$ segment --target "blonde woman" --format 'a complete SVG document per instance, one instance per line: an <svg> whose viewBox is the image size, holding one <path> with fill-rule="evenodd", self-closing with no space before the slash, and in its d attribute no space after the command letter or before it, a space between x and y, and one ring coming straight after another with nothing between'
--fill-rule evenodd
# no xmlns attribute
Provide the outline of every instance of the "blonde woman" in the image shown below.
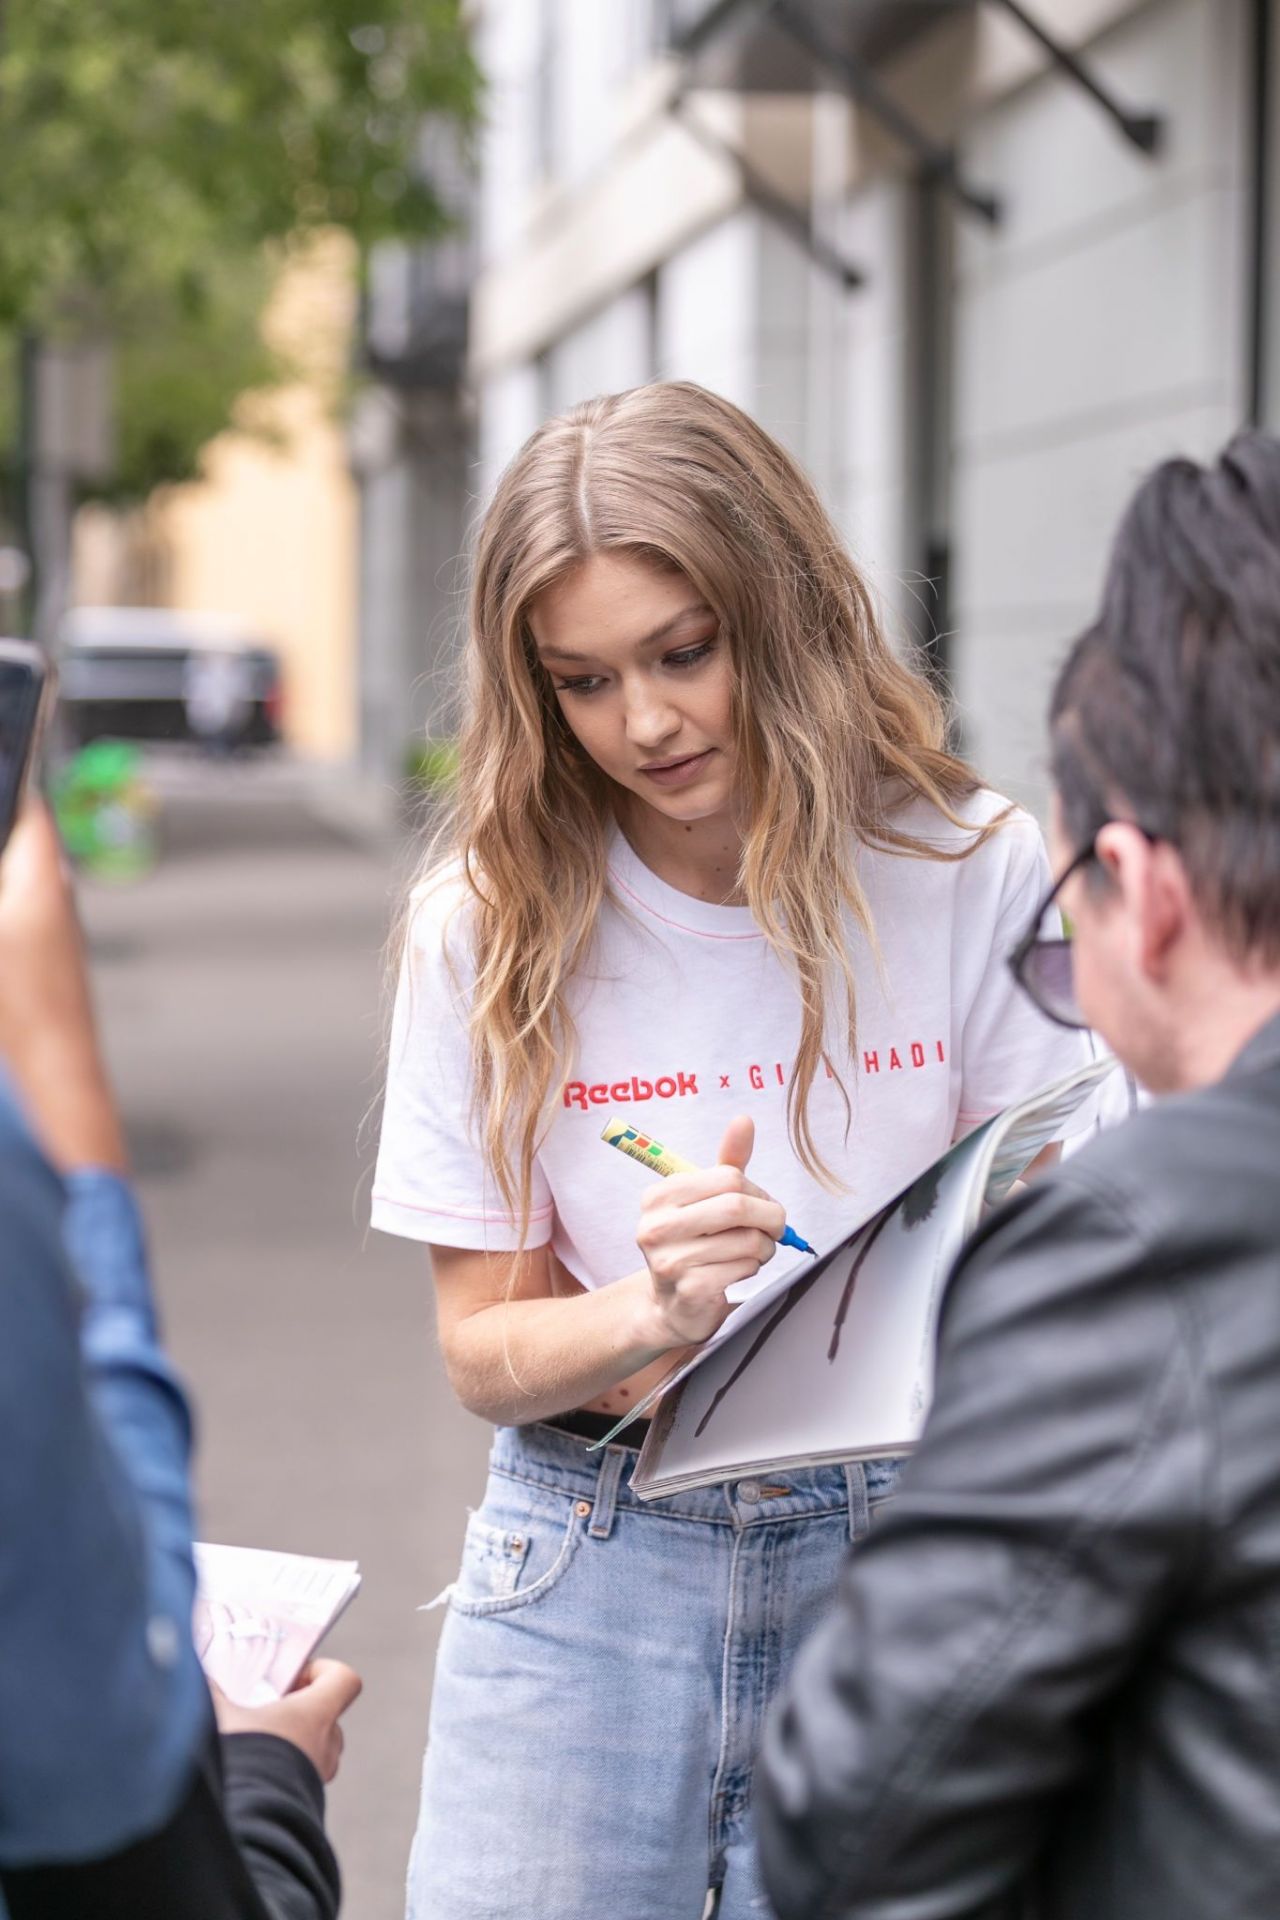
<svg viewBox="0 0 1280 1920"><path fill-rule="evenodd" d="M627 1490L634 1445L586 1450L680 1353L707 1338L771 1259L787 1216L819 1247L869 1213L978 1119L1079 1061L1080 1041L1027 1009L1003 963L1047 882L1039 833L946 751L936 695L886 644L865 585L810 485L785 452L735 407L689 384L663 384L595 401L539 429L502 478L478 537L468 641L469 713L461 744L453 851L415 891L394 1024L373 1223L430 1245L442 1350L458 1398L497 1427L484 1504L471 1517L440 1647L409 1897L411 1920L698 1920L713 1888L722 1920L764 1911L752 1843L749 1784L766 1703L897 1470L891 1459L738 1482L642 1506ZM607 1109L622 1109L707 1171L651 1182L599 1140Z"/></svg>

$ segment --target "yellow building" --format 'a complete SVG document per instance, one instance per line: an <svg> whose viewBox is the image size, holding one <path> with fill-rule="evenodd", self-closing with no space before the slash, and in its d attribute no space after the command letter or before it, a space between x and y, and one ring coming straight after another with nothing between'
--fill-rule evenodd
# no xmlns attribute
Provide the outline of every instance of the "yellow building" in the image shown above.
<svg viewBox="0 0 1280 1920"><path fill-rule="evenodd" d="M74 597L79 604L150 602L180 609L229 615L278 650L285 670L285 739L301 756L328 761L348 760L355 751L358 504L337 404L349 363L356 308L355 253L345 238L330 235L290 263L282 274L263 325L269 341L302 371L299 382L272 394L246 397L246 416L272 429L271 441L243 431L226 431L209 444L200 481L166 490L140 514L123 518L99 508L82 511L77 529Z"/></svg>

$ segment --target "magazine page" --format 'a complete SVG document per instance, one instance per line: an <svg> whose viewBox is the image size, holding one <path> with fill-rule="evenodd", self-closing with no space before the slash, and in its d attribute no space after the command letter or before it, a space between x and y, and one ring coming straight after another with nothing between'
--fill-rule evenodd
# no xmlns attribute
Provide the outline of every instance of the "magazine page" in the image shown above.
<svg viewBox="0 0 1280 1920"><path fill-rule="evenodd" d="M714 1482L767 1463L772 1466L905 1452L919 1434L931 1387L932 1326L936 1296L960 1244L986 1128L969 1135L878 1215L824 1257L763 1315L693 1369L665 1400L643 1446L631 1489L651 1499L681 1486Z"/></svg>
<svg viewBox="0 0 1280 1920"><path fill-rule="evenodd" d="M1083 1106L1112 1070L1112 1061L1095 1062L979 1127L922 1174L882 1211L787 1287L782 1297L713 1352L702 1351L665 1395L641 1452L631 1486L643 1499L757 1470L907 1452L919 1435L932 1390L935 1320L942 1287L985 1201L1002 1199L1013 1179Z"/></svg>
<svg viewBox="0 0 1280 1920"><path fill-rule="evenodd" d="M967 1231L975 1225L984 1204L997 1204L1026 1166L1044 1146L1063 1137L1069 1120L1077 1127L1090 1124L1091 1102L1117 1068L1113 1056L1091 1061L985 1124L981 1132L993 1131L993 1162L979 1173L970 1206ZM759 1317L797 1282L803 1284L816 1273L811 1256L801 1255L784 1261L780 1255L771 1263L765 1283L735 1307L717 1331L688 1357L676 1360L664 1378L630 1408L590 1451L598 1451L612 1442L667 1394L673 1393L690 1373L707 1364L713 1355ZM926 1179L934 1170L933 1166L917 1177ZM820 1251L820 1267L828 1256Z"/></svg>
<svg viewBox="0 0 1280 1920"><path fill-rule="evenodd" d="M208 1675L236 1705L257 1706L279 1698L290 1690L318 1644L358 1591L361 1580L357 1563L197 1542L194 1549L198 1586L193 1622L195 1647Z"/></svg>
<svg viewBox="0 0 1280 1920"><path fill-rule="evenodd" d="M988 1162L983 1166L968 1227L970 1231L977 1225L983 1207L999 1205L1023 1170L1048 1144L1070 1138L1075 1145L1095 1128L1118 1121L1127 1114L1129 1102L1107 1101L1112 1085L1123 1080L1123 1072L1113 1054L1092 1059L1071 1074L1004 1112L989 1135Z"/></svg>
<svg viewBox="0 0 1280 1920"><path fill-rule="evenodd" d="M739 1302L718 1329L687 1358L676 1360L667 1374L624 1414L603 1440L593 1443L591 1451L599 1450L621 1435L632 1423L650 1411L660 1398L677 1387L687 1373L705 1362L708 1357L735 1336L741 1328L758 1318L768 1305L784 1295L795 1281L804 1279L814 1271L813 1255L793 1254L788 1250L786 1254L780 1253L770 1262L766 1281L746 1299ZM726 1297L733 1297L731 1288Z"/></svg>

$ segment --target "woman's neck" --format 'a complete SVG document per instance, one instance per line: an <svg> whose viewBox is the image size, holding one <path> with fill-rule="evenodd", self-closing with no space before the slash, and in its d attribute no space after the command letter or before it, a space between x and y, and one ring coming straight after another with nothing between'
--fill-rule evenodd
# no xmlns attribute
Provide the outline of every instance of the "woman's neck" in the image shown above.
<svg viewBox="0 0 1280 1920"><path fill-rule="evenodd" d="M738 823L726 814L687 823L672 819L628 795L621 795L618 807L619 825L641 862L666 884L694 898L720 905L741 905L745 902L738 881L743 836Z"/></svg>

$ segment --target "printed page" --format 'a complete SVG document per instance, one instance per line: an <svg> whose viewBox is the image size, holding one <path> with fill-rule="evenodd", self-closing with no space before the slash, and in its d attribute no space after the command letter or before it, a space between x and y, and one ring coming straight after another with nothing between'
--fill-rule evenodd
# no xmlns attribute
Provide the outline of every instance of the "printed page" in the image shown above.
<svg viewBox="0 0 1280 1920"><path fill-rule="evenodd" d="M197 1543L194 1548L198 1585L193 1624L196 1649L207 1674L236 1705L264 1705L288 1692L324 1635L358 1592L360 1581L358 1564L254 1549Z"/></svg>
<svg viewBox="0 0 1280 1920"><path fill-rule="evenodd" d="M988 1152L981 1159L965 1156L970 1178L958 1235L953 1239L956 1252L979 1218L984 1204L996 1205L1023 1170L1043 1147L1063 1137L1069 1120L1086 1125L1096 1091L1116 1070L1117 1062L1109 1057L1087 1062L1067 1076L985 1122L916 1177L890 1206L899 1204L914 1184L934 1181L960 1149L979 1139L988 1142ZM783 1266L775 1259L766 1283L734 1309L714 1335L634 1406L591 1451L597 1451L622 1434L632 1422L682 1386L691 1375L712 1364L714 1357L793 1290L803 1291L863 1226L861 1222L840 1245L821 1256L816 1265L810 1256L800 1255Z"/></svg>
<svg viewBox="0 0 1280 1920"><path fill-rule="evenodd" d="M729 1478L757 1464L781 1465L904 1451L917 1439L932 1389L933 1325L940 1290L964 1236L969 1196L984 1144L984 1128L965 1139L884 1211L821 1261L767 1312L691 1371L658 1416L630 1484L644 1498L672 1488Z"/></svg>
<svg viewBox="0 0 1280 1920"><path fill-rule="evenodd" d="M1071 1136L1079 1143L1081 1132L1123 1119L1127 1110L1106 1101L1106 1089L1122 1073L1115 1056L1107 1055L1083 1064L1077 1071L1003 1114L989 1131L990 1163L982 1172L982 1190L971 1212L970 1231L977 1223L983 1206L997 1206L1026 1167L1046 1146Z"/></svg>
<svg viewBox="0 0 1280 1920"><path fill-rule="evenodd" d="M868 1223L859 1222L837 1246L816 1260L810 1255L781 1249L768 1266L766 1279L737 1304L718 1329L686 1361L676 1363L669 1374L635 1404L591 1451L596 1451L624 1432L633 1421L649 1411L659 1399L676 1390L689 1374L709 1363L711 1357L759 1318L794 1287L804 1288L815 1274ZM932 1176L957 1149L953 1148L918 1176L921 1181ZM735 1289L729 1288L725 1297L733 1300Z"/></svg>
<svg viewBox="0 0 1280 1920"><path fill-rule="evenodd" d="M712 1353L702 1348L666 1392L631 1483L640 1497L656 1497L676 1486L708 1483L762 1467L889 1454L909 1449L919 1435L932 1390L936 1312L944 1283L985 1202L995 1204L1042 1147L1061 1137L1068 1120L1082 1111L1116 1066L1110 1059L1093 1062L979 1127L907 1187L883 1212L789 1285L783 1297Z"/></svg>

